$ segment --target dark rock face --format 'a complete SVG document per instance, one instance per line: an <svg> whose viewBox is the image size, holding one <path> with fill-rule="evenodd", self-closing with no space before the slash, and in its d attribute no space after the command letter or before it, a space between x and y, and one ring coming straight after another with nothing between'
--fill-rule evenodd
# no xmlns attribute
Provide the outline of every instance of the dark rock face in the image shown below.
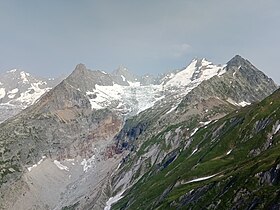
<svg viewBox="0 0 280 210"><path fill-rule="evenodd" d="M271 185L276 185L280 183L280 164L277 165L269 170L270 171L263 172L260 174L258 176L260 180L260 185L266 184Z"/></svg>
<svg viewBox="0 0 280 210"><path fill-rule="evenodd" d="M204 194L214 186L213 184L205 186L204 187L193 190L180 197L179 201L180 203L176 205L177 208L181 208L185 206L195 206L193 205L199 206L199 200L200 200L202 195ZM171 205L172 207L172 204Z"/></svg>
<svg viewBox="0 0 280 210"><path fill-rule="evenodd" d="M124 150L131 150L133 147L133 142L136 141L139 136L147 129L148 125L149 124L145 123L140 122L140 123L136 125L131 127L127 124L125 124L123 128L115 138L114 140L115 140L117 147L117 152L120 152Z"/></svg>

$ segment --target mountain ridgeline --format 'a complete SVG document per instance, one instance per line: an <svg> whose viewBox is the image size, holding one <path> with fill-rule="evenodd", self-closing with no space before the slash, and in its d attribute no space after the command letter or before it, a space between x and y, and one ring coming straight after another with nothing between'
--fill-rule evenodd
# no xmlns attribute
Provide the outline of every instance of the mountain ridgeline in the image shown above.
<svg viewBox="0 0 280 210"><path fill-rule="evenodd" d="M276 208L279 204L279 138L279 91L274 92L278 87L274 82L241 56L235 56L225 65L216 65L204 59L195 59L186 67L158 77L147 75L141 77L133 74L124 67L119 68L110 74L99 70L91 71L82 64L77 65L74 71L65 79L53 88L48 88L43 92L22 111L0 124L0 209L173 209L213 209ZM0 98L4 104L13 91L15 99L22 96L13 87L8 88L8 84L0 83ZM27 85L26 80L20 77L23 83ZM1 95L2 88L6 93Z"/></svg>

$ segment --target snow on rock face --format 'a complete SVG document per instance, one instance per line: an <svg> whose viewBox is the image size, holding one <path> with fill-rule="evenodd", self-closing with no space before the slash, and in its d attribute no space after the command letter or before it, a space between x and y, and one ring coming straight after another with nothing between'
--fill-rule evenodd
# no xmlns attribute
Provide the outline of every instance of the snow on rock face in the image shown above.
<svg viewBox="0 0 280 210"><path fill-rule="evenodd" d="M220 76L227 71L225 71L225 66L218 66L213 64L205 59L204 59L200 62L196 59L191 62L191 63L187 68L175 74L170 76L170 80L166 82L165 86L167 87L176 86L186 86L190 84L191 83L196 83L200 84L202 81L207 80L217 75Z"/></svg>
<svg viewBox="0 0 280 210"><path fill-rule="evenodd" d="M107 200L106 205L104 209L105 210L110 210L111 209L111 205L115 203L120 200L123 196L121 195L125 192L123 191L119 193L113 197L110 197L108 201Z"/></svg>
<svg viewBox="0 0 280 210"><path fill-rule="evenodd" d="M80 165L84 166L83 167L83 171L86 172L91 168L94 166L95 160L95 155L92 156L92 157L87 160L85 159L84 158Z"/></svg>
<svg viewBox="0 0 280 210"><path fill-rule="evenodd" d="M187 184L195 182L203 181L214 177L218 175L219 174L216 174L208 176L195 179L188 181L182 184Z"/></svg>
<svg viewBox="0 0 280 210"><path fill-rule="evenodd" d="M240 106L243 107L250 105L252 104L249 102L243 101L239 103L238 103L230 98L228 98L227 101L228 102L236 106Z"/></svg>
<svg viewBox="0 0 280 210"><path fill-rule="evenodd" d="M62 165L59 161L55 160L54 159L54 163L60 170L64 170L69 171L69 168L66 166Z"/></svg>
<svg viewBox="0 0 280 210"><path fill-rule="evenodd" d="M123 81L126 81L126 79L122 74L121 76Z"/></svg>
<svg viewBox="0 0 280 210"><path fill-rule="evenodd" d="M192 137L199 129L200 128L195 128L193 132L192 132L190 136Z"/></svg>
<svg viewBox="0 0 280 210"><path fill-rule="evenodd" d="M28 171L31 172L32 170L33 169L37 167L37 166L41 164L46 157L47 156L42 156L42 159L38 161L38 163L33 165L30 167L28 167Z"/></svg>
<svg viewBox="0 0 280 210"><path fill-rule="evenodd" d="M245 101L241 101L243 102L238 103L238 105L244 107L252 104L250 103Z"/></svg>
<svg viewBox="0 0 280 210"><path fill-rule="evenodd" d="M0 99L5 97L6 93L5 88L0 88Z"/></svg>
<svg viewBox="0 0 280 210"><path fill-rule="evenodd" d="M93 109L103 109L108 107L112 107L112 108L125 114L128 113L133 113L135 114L140 112L153 106L156 101L161 100L164 96L160 93L161 89L161 86L157 85L140 86L140 82L134 82L136 83L129 82L130 86L123 86L116 84L109 86L105 86L95 85L95 88L91 91L87 91L86 93L89 97L89 100ZM91 99L90 97L94 95Z"/></svg>
<svg viewBox="0 0 280 210"><path fill-rule="evenodd" d="M232 150L233 149L229 150L226 154L227 155L231 154Z"/></svg>
<svg viewBox="0 0 280 210"><path fill-rule="evenodd" d="M28 83L29 82L27 78L27 76L30 76L29 73L24 73L26 72L22 71L20 73L22 81L24 82L22 83Z"/></svg>
<svg viewBox="0 0 280 210"><path fill-rule="evenodd" d="M166 83L166 86L187 86L191 81L192 76L194 73L196 69L197 60L193 60L189 66L185 69L184 70L179 72L173 76L174 75L172 75L170 80Z"/></svg>
<svg viewBox="0 0 280 210"><path fill-rule="evenodd" d="M17 88L14 89L8 92L8 94L14 94L18 92L20 90Z"/></svg>

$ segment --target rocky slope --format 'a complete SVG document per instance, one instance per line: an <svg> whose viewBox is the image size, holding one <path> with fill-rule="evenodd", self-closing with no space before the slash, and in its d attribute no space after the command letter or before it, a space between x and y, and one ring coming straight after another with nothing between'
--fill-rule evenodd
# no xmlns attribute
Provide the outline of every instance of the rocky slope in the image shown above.
<svg viewBox="0 0 280 210"><path fill-rule="evenodd" d="M59 83L61 79L45 79L37 78L26 72L16 69L14 69L0 75L0 123L9 118L13 116L22 110L31 105L46 92Z"/></svg>
<svg viewBox="0 0 280 210"><path fill-rule="evenodd" d="M257 69L248 61L238 56L227 62L226 71L223 75L218 75L204 81L199 85L193 89L177 103L176 100L167 100L157 104L153 107L128 120L121 131L116 138L118 152L126 151L130 151L126 158L123 159L122 165L112 180L112 194L116 195L133 186L138 184L142 177L149 173L152 168L160 166L164 167L177 158L179 151L188 146L191 142L191 138L199 128L206 125L239 108L259 101L274 91L277 87L274 82Z"/></svg>
<svg viewBox="0 0 280 210"><path fill-rule="evenodd" d="M0 208L5 209L98 209L109 208L120 196L121 192L139 184L139 180L155 167L159 165L164 168L177 158L180 151L188 147L182 139L188 139L194 135L198 128L222 117L230 112L243 106L260 100L274 91L277 87L274 82L238 55L225 65L215 65L203 59L195 59L185 68L175 71L160 78L154 78L149 76L139 77L132 74L125 68L120 68L111 74L101 71L91 71L81 64L63 81L22 112L6 121L0 125Z"/></svg>
<svg viewBox="0 0 280 210"><path fill-rule="evenodd" d="M280 117L280 91L278 90L261 102L238 110L217 121L201 127L194 135L189 138L181 138L182 145L176 150L166 155L164 159L159 163L154 165L129 189L122 191L121 200L111 209L279 209L280 205L279 189L280 179L280 160L279 156L280 146L280 125L279 121ZM167 132L157 136L158 141L163 141L167 134Z"/></svg>

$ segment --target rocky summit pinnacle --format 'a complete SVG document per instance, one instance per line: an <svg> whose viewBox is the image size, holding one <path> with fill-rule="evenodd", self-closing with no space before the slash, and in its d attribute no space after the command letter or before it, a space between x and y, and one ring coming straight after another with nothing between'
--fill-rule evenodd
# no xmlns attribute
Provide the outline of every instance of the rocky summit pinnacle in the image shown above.
<svg viewBox="0 0 280 210"><path fill-rule="evenodd" d="M245 59L241 56L240 55L236 55L226 64L229 66L234 67L232 66L238 67L243 66L247 66L251 65L250 66L252 65L249 61Z"/></svg>
<svg viewBox="0 0 280 210"><path fill-rule="evenodd" d="M88 71L85 65L86 64L79 63L81 64L77 64L74 70L71 75L74 76L84 74L86 74L87 70Z"/></svg>

